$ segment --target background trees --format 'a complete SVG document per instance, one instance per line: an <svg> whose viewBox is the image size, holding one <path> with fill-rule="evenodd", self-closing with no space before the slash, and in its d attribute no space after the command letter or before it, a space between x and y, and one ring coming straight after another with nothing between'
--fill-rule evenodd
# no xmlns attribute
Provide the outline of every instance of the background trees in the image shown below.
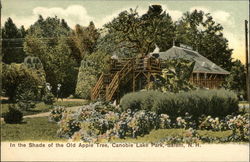
<svg viewBox="0 0 250 162"><path fill-rule="evenodd" d="M230 74L226 79L225 84L224 83L225 88L230 89L235 91L238 95L239 96L241 95L243 97L240 97L242 99L246 97L246 77L245 66L238 60L237 60L232 63L233 64L231 69Z"/></svg>
<svg viewBox="0 0 250 162"><path fill-rule="evenodd" d="M66 96L74 93L77 77L77 69L78 65L76 60L72 56L72 52L69 46L68 41L68 37L70 34L70 29L67 25L66 22L61 20L56 17L53 18L49 17L44 20L41 15L38 20L28 29L28 33L25 38L24 47L25 52L29 55L39 57L43 64L46 75L46 81L50 83L52 87L52 92L56 93L58 84L62 84L61 90L62 96Z"/></svg>
<svg viewBox="0 0 250 162"><path fill-rule="evenodd" d="M231 55L233 50L228 48L228 41L223 35L223 27L219 24L214 21L212 17L209 13L205 13L201 11L194 10L193 12L188 12L184 13L181 19L176 24L176 32L175 39L177 43L183 43L191 46L201 54L215 63L220 66L226 69L226 70L230 70L232 65L232 59Z"/></svg>
<svg viewBox="0 0 250 162"><path fill-rule="evenodd" d="M140 16L136 10L131 9L128 11L124 11L119 14L118 17L114 18L111 22L106 24L105 26L108 30L108 34L103 38L111 42L117 47L123 48L123 51L119 52L114 51L113 53L127 57L135 56L139 54L146 55L154 49L156 43L163 51L171 47L172 42L174 34L174 29L173 22L170 16L164 11L163 11L161 6L157 5L152 5L144 15ZM124 51L126 53L121 53Z"/></svg>
<svg viewBox="0 0 250 162"><path fill-rule="evenodd" d="M179 21L174 22L168 12L163 10L160 5L150 5L146 13L139 15L136 8L123 11L116 16L112 21L105 24L102 29L97 29L92 21L85 27L78 25L73 29L70 28L65 20L54 17L48 17L45 19L40 15L38 20L26 30L22 26L18 29L10 17L3 26L3 38L16 40L20 38L25 38L24 45L24 52L22 49L10 48L5 44L3 46L3 62L8 64L13 63L21 63L27 55L38 57L42 62L46 76L46 81L52 85L52 91L55 95L57 91L57 84L62 84L61 91L61 95L65 97L75 93L75 89L77 86L77 94L84 89L88 93L90 89L80 85L88 85L82 82L91 82L91 85L95 83L96 77L107 68L106 65L112 55L116 55L119 57L132 57L146 55L152 52L157 44L161 52L165 51L172 47L174 41L177 45L181 43L191 46L201 54L225 69L232 72L232 76L227 79L228 84L226 88L234 89L239 92L236 82L240 83L241 86L245 83L236 81L236 73L243 69L239 62L232 62L232 50L228 46L228 41L223 34L223 28L220 24L216 23L210 14L195 10L191 12L186 12ZM80 70L82 74L78 73L81 62L88 63L88 66L82 66ZM83 76L95 76L95 79L83 79ZM245 81L243 73L238 78Z"/></svg>
<svg viewBox="0 0 250 162"><path fill-rule="evenodd" d="M9 64L14 62L17 63L21 63L26 56L27 56L21 47L22 45L20 42L19 38L24 38L26 34L26 30L25 30L24 26L21 26L19 30L16 25L14 23L11 18L8 18L4 25L2 29L3 46L2 53L3 51L3 56L2 61L5 63ZM14 47L18 44L20 45L18 49L18 47Z"/></svg>
<svg viewBox="0 0 250 162"><path fill-rule="evenodd" d="M99 39L100 34L95 27L94 23L92 22L90 22L89 26L86 27L80 26L78 23L75 27L71 34L69 43L73 52L72 51L73 56L77 61L79 63L87 56L94 52L97 43L98 37Z"/></svg>

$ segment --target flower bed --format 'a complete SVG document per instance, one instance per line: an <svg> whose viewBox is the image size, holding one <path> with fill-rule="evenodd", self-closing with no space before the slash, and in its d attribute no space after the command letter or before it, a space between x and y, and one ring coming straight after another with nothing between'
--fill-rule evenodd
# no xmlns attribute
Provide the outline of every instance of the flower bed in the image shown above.
<svg viewBox="0 0 250 162"><path fill-rule="evenodd" d="M177 141L181 142L194 141L217 141L221 142L236 141L249 141L249 118L248 114L242 115L229 115L220 118L202 115L197 121L188 112L183 116L176 117L175 119L171 118L168 114L158 114L152 111L142 110L132 111L129 109L126 111L121 111L119 108L107 103L97 102L82 107L76 113L68 112L60 108L57 110L52 111L51 115L56 117L50 119L58 123L60 127L57 133L61 137L76 140L81 140L87 142L99 142L103 140L110 141L117 138L123 139L128 137L135 138L139 136L143 136L149 133L153 130L160 129L181 128L187 131L185 136L179 137L167 137L161 141ZM232 130L232 134L228 137L224 139L216 138L210 138L206 136L200 136L197 134L197 130L204 130L221 131ZM61 120L58 121L59 117Z"/></svg>

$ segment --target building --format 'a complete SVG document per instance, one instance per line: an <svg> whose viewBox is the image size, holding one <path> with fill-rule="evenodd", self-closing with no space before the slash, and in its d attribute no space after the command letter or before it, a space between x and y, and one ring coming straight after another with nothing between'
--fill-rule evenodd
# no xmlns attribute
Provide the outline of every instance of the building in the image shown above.
<svg viewBox="0 0 250 162"><path fill-rule="evenodd" d="M195 63L192 75L191 76L190 81L196 85L203 88L219 88L224 80L226 76L230 74L229 72L223 69L205 57L200 54L196 51L193 51L191 48L183 46L179 47L174 46L168 50L164 52L159 52L158 58L165 60L182 58L190 61L194 61Z"/></svg>
<svg viewBox="0 0 250 162"><path fill-rule="evenodd" d="M223 69L197 52L189 48L172 46L168 51L162 52L153 53L145 57L124 59L111 59L110 64L110 69L109 73L101 74L96 84L92 89L91 94L91 99L95 100L99 98L102 98L108 101L118 99L128 92L132 92L140 90L144 88L152 82L155 74L161 74L162 69L164 68L163 64L164 60L178 59L181 58L194 62L195 62L194 68L191 76L189 81L202 88L219 88L224 80L225 76L226 76L230 73Z"/></svg>

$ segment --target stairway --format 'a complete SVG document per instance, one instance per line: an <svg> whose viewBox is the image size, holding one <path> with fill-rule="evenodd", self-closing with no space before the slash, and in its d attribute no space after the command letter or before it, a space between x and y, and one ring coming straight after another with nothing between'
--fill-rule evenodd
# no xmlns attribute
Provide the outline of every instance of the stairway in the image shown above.
<svg viewBox="0 0 250 162"><path fill-rule="evenodd" d="M107 102L108 101L111 101L114 97L118 90L121 83L128 75L133 69L133 60L128 60L125 64L120 71L114 72L116 73L112 76L113 75L104 74L102 73L94 88L91 91L91 99L94 100L98 99L99 98L105 98ZM110 82L109 78L112 78L112 79Z"/></svg>
<svg viewBox="0 0 250 162"><path fill-rule="evenodd" d="M106 90L106 86L109 84L110 76L111 75L102 73L98 80L96 84L91 90L91 100L95 100L99 98L105 98Z"/></svg>

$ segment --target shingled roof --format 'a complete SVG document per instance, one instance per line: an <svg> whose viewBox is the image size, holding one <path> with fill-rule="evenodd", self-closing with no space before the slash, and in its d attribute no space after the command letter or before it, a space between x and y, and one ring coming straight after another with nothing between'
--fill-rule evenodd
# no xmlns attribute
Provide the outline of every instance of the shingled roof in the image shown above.
<svg viewBox="0 0 250 162"><path fill-rule="evenodd" d="M204 73L223 74L230 74L229 72L223 69L208 59L197 52L190 49L183 48L174 46L168 50L164 52L159 52L159 58L164 59L162 60L175 59L182 58L187 60L194 61L195 61L195 64L193 72L196 73Z"/></svg>

